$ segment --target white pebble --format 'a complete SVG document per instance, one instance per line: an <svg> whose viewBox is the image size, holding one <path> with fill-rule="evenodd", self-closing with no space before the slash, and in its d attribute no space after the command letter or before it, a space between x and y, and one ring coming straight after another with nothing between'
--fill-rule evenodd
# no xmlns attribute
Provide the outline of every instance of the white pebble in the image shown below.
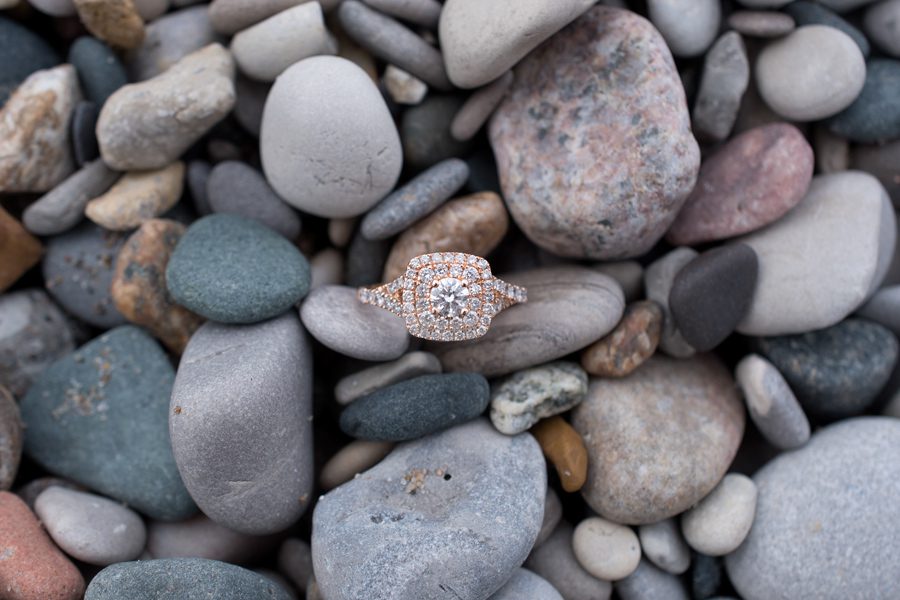
<svg viewBox="0 0 900 600"><path fill-rule="evenodd" d="M677 523L675 519L671 518L652 524L642 525L639 529L639 534L643 555L658 567L672 574L679 575L687 571L690 565L690 551L683 539Z"/></svg>
<svg viewBox="0 0 900 600"><path fill-rule="evenodd" d="M682 531L688 544L697 551L710 556L721 556L731 553L744 541L752 526L755 515L757 498L757 487L751 479L743 475L731 473L725 476L712 492L693 508L686 512L682 518Z"/></svg>
<svg viewBox="0 0 900 600"><path fill-rule="evenodd" d="M637 536L630 527L620 525L599 517L592 517L582 521L575 529L572 541L573 550L578 561L585 570L595 577L609 582L625 578L637 568L641 557L641 547Z"/></svg>

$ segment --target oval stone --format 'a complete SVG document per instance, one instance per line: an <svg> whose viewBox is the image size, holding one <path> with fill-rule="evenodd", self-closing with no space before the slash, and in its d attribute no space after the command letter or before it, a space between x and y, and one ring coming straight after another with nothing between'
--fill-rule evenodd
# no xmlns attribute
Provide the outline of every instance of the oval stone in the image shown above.
<svg viewBox="0 0 900 600"><path fill-rule="evenodd" d="M673 54L679 57L688 58L703 54L710 46L718 33L722 9L719 0L648 0L647 5L650 20L659 30Z"/></svg>
<svg viewBox="0 0 900 600"><path fill-rule="evenodd" d="M574 528L566 521L562 521L545 542L533 550L528 559L525 566L553 584L566 600L609 600L612 593L612 585L607 581L597 579L591 575L580 565L574 553L572 541Z"/></svg>
<svg viewBox="0 0 900 600"><path fill-rule="evenodd" d="M263 168L269 183L280 197L297 208L321 217L349 217L364 213L394 188L402 168L402 149L395 125L380 93L365 71L342 57L318 56L300 61L283 72L273 86L266 101L260 133L260 152Z"/></svg>
<svg viewBox="0 0 900 600"><path fill-rule="evenodd" d="M78 77L87 99L101 106L117 89L128 83L128 77L124 66L116 54L111 48L95 37L85 35L76 39L69 49L68 62L74 65L78 73Z"/></svg>
<svg viewBox="0 0 900 600"><path fill-rule="evenodd" d="M530 571L521 568L516 570L514 574L501 589L489 598L489 600L564 600L557 590L546 580Z"/></svg>
<svg viewBox="0 0 900 600"><path fill-rule="evenodd" d="M900 93L900 61L887 59L873 59L867 63L866 79L861 92L854 102L844 110L830 119L827 125L831 131L853 142L871 144L893 140L900 137L900 105L895 101Z"/></svg>
<svg viewBox="0 0 900 600"><path fill-rule="evenodd" d="M787 450L799 447L805 444L810 436L810 424L796 397L782 375L774 365L759 355L752 354L743 358L736 367L735 376L743 394L750 416L757 428L767 441L778 449Z"/></svg>
<svg viewBox="0 0 900 600"><path fill-rule="evenodd" d="M207 323L190 340L180 363L171 398L169 424L175 460L187 488L204 513L218 523L239 532L259 535L283 530L293 524L306 509L313 485L311 408L312 382L311 349L296 314L289 312L275 319L256 324L242 326Z"/></svg>
<svg viewBox="0 0 900 600"><path fill-rule="evenodd" d="M580 258L613 259L641 255L648 251L668 229L695 183L700 161L699 149L692 133L684 89L668 49L659 33L646 19L626 10L597 6L531 54L516 68L515 79L505 101L496 111L489 126L505 200L515 221L535 244L558 255Z"/></svg>
<svg viewBox="0 0 900 600"><path fill-rule="evenodd" d="M441 598L486 598L503 586L527 557L541 526L546 486L545 466L539 447L530 435L505 436L495 431L487 420L481 419L399 446L376 466L319 499L313 517L312 550L316 579L323 596L334 600L364 598L371 600L437 600Z"/></svg>
<svg viewBox="0 0 900 600"><path fill-rule="evenodd" d="M730 374L715 358L708 356L679 360L655 356L626 378L593 380L586 398L573 412L573 425L583 437L589 453L588 479L581 493L592 509L605 518L622 524L643 524L656 522L683 512L708 494L721 479L734 457L744 431L744 411Z"/></svg>
<svg viewBox="0 0 900 600"><path fill-rule="evenodd" d="M663 312L659 304L650 300L641 300L630 304L625 309L622 319L610 333L584 350L581 356L581 364L589 374L608 377L622 377L628 375L655 353L660 340L663 322Z"/></svg>

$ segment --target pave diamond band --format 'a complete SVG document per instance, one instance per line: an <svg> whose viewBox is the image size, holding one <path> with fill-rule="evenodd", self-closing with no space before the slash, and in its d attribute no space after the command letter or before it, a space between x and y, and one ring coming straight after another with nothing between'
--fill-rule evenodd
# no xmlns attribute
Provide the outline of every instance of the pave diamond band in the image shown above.
<svg viewBox="0 0 900 600"><path fill-rule="evenodd" d="M358 297L361 302L384 308L405 319L406 327L410 334L427 340L454 341L478 338L486 333L495 314L510 306L528 301L525 288L507 283L493 276L486 259L465 253L442 252L422 255L411 259L405 273L391 282L377 286L359 288Z"/></svg>

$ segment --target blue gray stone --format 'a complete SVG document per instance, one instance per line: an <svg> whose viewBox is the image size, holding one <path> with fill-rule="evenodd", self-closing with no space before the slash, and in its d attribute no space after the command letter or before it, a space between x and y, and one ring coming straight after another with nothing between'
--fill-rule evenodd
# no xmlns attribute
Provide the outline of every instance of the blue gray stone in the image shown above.
<svg viewBox="0 0 900 600"><path fill-rule="evenodd" d="M622 600L688 600L688 595L681 580L676 576L659 569L646 559L642 559L634 572L625 579L616 582L615 589Z"/></svg>
<svg viewBox="0 0 900 600"><path fill-rule="evenodd" d="M691 565L691 587L694 600L707 600L714 597L721 585L723 574L723 566L721 558L710 556L700 553L694 553Z"/></svg>
<svg viewBox="0 0 900 600"><path fill-rule="evenodd" d="M309 290L310 272L308 263L301 253L285 238L258 222L231 214L214 214L199 219L188 228L169 260L166 272L166 279L169 291L175 301L192 311L211 320L226 323L253 323L279 315L303 298Z"/></svg>
<svg viewBox="0 0 900 600"><path fill-rule="evenodd" d="M547 581L529 570L520 568L516 570L514 574L500 590L491 596L489 600L564 600L558 591Z"/></svg>
<svg viewBox="0 0 900 600"><path fill-rule="evenodd" d="M23 214L23 224L33 234L46 236L60 234L72 228L84 219L84 209L88 201L106 192L120 178L120 173L109 169L102 160L96 160L84 166L26 208Z"/></svg>
<svg viewBox="0 0 900 600"><path fill-rule="evenodd" d="M799 0L786 6L783 10L794 19L797 27L812 25L822 25L832 27L846 33L859 47L865 57L869 56L871 47L866 37L861 31L835 12L819 3L805 0Z"/></svg>
<svg viewBox="0 0 900 600"><path fill-rule="evenodd" d="M55 363L40 375L21 402L22 417L27 429L25 453L51 473L71 479L103 494L119 500L153 518L168 520L184 519L194 513L195 507L178 473L168 436L168 405L175 373L165 353L150 336L134 326L122 326L102 335Z"/></svg>
<svg viewBox="0 0 900 600"><path fill-rule="evenodd" d="M75 66L81 86L87 100L101 106L111 94L128 82L128 77L124 66L114 51L108 46L93 36L82 36L77 39L70 48L67 61Z"/></svg>
<svg viewBox="0 0 900 600"><path fill-rule="evenodd" d="M900 103L896 102L900 94L900 61L887 59L871 59L867 65L866 78L861 92L854 102L827 122L831 131L854 142L861 143L882 143L900 137Z"/></svg>
<svg viewBox="0 0 900 600"><path fill-rule="evenodd" d="M73 151L76 164L79 168L101 156L96 135L96 125L99 115L99 107L96 103L88 101L80 101L76 105L72 115L71 128L71 135Z"/></svg>
<svg viewBox="0 0 900 600"><path fill-rule="evenodd" d="M13 20L0 16L0 55L3 59L0 63L0 108L4 104L14 89L31 74L38 70L50 68L60 63L58 55L42 38Z"/></svg>
<svg viewBox="0 0 900 600"><path fill-rule="evenodd" d="M404 157L407 163L416 169L424 169L449 158L466 156L471 144L467 142L461 142L453 138L450 131L451 122L465 99L452 95L434 95L427 98L420 104L405 110L401 122L400 133L404 150Z"/></svg>

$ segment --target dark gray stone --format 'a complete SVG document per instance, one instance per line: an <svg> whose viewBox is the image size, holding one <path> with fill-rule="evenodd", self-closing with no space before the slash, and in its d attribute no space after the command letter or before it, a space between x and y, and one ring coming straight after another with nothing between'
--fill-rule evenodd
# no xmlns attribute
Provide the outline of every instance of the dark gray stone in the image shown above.
<svg viewBox="0 0 900 600"><path fill-rule="evenodd" d="M83 92L87 100L101 106L111 94L128 82L128 77L124 66L114 51L108 46L93 36L82 36L77 39L69 49L68 62L75 66Z"/></svg>
<svg viewBox="0 0 900 600"><path fill-rule="evenodd" d="M71 127L72 144L75 161L79 168L99 157L99 147L95 131L97 120L99 116L99 106L93 102L81 101L75 107L72 118Z"/></svg>
<svg viewBox="0 0 900 600"><path fill-rule="evenodd" d="M865 57L869 56L871 48L866 36L858 29L836 13L819 3L803 0L799 0L786 6L783 10L794 19L797 27L812 25L825 25L839 30L850 36L859 47Z"/></svg>
<svg viewBox="0 0 900 600"><path fill-rule="evenodd" d="M777 368L759 355L751 354L742 359L736 368L736 378L742 392L751 418L763 436L776 448L787 450L801 446L809 440L811 430L809 422L795 395Z"/></svg>
<svg viewBox="0 0 900 600"><path fill-rule="evenodd" d="M193 204L196 211L201 217L212 213L207 194L207 188L208 180L212 167L208 162L201 160L193 160L188 165L187 174L186 178L189 191L193 200Z"/></svg>
<svg viewBox="0 0 900 600"><path fill-rule="evenodd" d="M450 95L434 95L427 98L420 104L405 110L401 122L400 132L404 153L404 157L408 164L417 169L423 169L449 158L466 156L471 145L467 142L459 142L451 136L450 127L454 117L463 103L463 98Z"/></svg>
<svg viewBox="0 0 900 600"><path fill-rule="evenodd" d="M350 243L347 253L345 265L345 282L350 286L361 286L381 283L381 278L387 258L391 248L391 242L387 240L372 241L365 238L357 228Z"/></svg>
<svg viewBox="0 0 900 600"><path fill-rule="evenodd" d="M263 112L266 100L272 83L254 81L239 74L235 81L236 99L234 109L234 115L240 125L251 134L258 138L260 134Z"/></svg>
<svg viewBox="0 0 900 600"><path fill-rule="evenodd" d="M743 96L748 86L750 77L750 66L745 45L739 33L731 31L722 35L708 51L704 62L703 73L692 115L693 132L704 141L717 142L725 140L734 126Z"/></svg>
<svg viewBox="0 0 900 600"><path fill-rule="evenodd" d="M885 59L871 59L867 65L866 78L861 92L853 103L828 121L828 128L838 135L859 143L879 143L893 140L900 137L900 103L896 102L900 94L900 61Z"/></svg>
<svg viewBox="0 0 900 600"><path fill-rule="evenodd" d="M692 597L696 600L707 600L714 597L721 584L723 573L723 566L721 558L709 556L701 553L694 553L692 561L691 572L691 579Z"/></svg>
<svg viewBox="0 0 900 600"><path fill-rule="evenodd" d="M423 375L441 373L442 367L439 360L431 353L420 351L416 351L405 354L395 361L375 365L344 377L335 385L334 396L339 404L346 405L359 398L389 385L415 377Z"/></svg>
<svg viewBox="0 0 900 600"><path fill-rule="evenodd" d="M0 16L0 55L3 59L0 63L0 108L4 104L14 89L31 74L36 71L52 67L60 63L58 55L41 37L10 19Z"/></svg>
<svg viewBox="0 0 900 600"><path fill-rule="evenodd" d="M96 160L84 166L26 208L23 215L23 223L30 232L39 235L55 235L67 231L84 219L84 209L88 201L103 194L118 180L120 173L111 170L100 160Z"/></svg>

